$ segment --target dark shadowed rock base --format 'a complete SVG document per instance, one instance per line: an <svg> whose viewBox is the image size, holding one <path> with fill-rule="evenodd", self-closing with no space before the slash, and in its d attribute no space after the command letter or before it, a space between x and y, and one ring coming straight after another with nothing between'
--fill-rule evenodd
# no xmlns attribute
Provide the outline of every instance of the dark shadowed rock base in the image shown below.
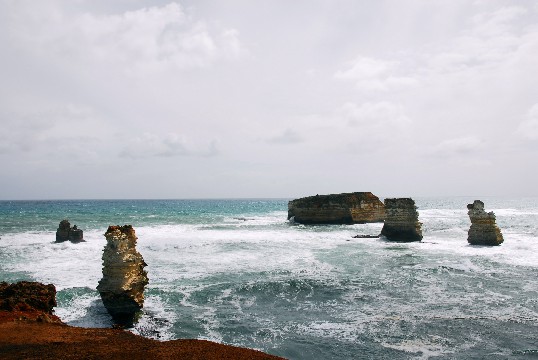
<svg viewBox="0 0 538 360"><path fill-rule="evenodd" d="M504 240L502 233L496 224L496 218L493 212L486 213L484 209L484 204L481 200L476 200L471 204L467 205L469 215L471 222L471 226L468 232L468 242L473 245L487 245L491 246L500 245Z"/></svg>
<svg viewBox="0 0 538 360"><path fill-rule="evenodd" d="M421 241L423 237L421 227L422 224L418 221L418 215L417 208L414 201L410 198L388 198L384 200L386 217L384 225L381 232L388 240L404 242Z"/></svg>
<svg viewBox="0 0 538 360"><path fill-rule="evenodd" d="M321 195L312 196L293 200L288 203L288 219L293 219L295 222L303 224L354 224L380 222L384 221L384 206L378 197L369 192L356 192L352 193Z"/></svg>

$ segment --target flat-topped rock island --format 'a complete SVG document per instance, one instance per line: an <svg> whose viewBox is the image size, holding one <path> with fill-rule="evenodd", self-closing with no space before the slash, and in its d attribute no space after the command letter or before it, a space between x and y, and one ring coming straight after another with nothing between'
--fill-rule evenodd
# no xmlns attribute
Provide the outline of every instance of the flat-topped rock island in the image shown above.
<svg viewBox="0 0 538 360"><path fill-rule="evenodd" d="M370 192L355 192L353 193L348 193L310 196L293 200L288 203L288 219L292 219L297 223L314 225L317 224L355 224L383 222L385 217L385 208L383 202L376 196Z"/></svg>

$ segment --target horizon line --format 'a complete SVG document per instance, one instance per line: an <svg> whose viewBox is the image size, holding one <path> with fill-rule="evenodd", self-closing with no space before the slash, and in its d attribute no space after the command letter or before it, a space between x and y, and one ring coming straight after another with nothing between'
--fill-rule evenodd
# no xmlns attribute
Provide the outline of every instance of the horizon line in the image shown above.
<svg viewBox="0 0 538 360"><path fill-rule="evenodd" d="M197 201L224 200L287 200L310 196L315 196L313 195L306 195L308 196L292 197L214 197L200 198L196 197L190 198L115 198L39 198L17 199L0 199L1 202L16 201L125 201L129 200L134 201ZM417 195L395 196L391 195L387 196L381 196L375 195L381 198L412 197L413 198L433 198L448 197L461 198L465 197L470 198L474 197L483 198L501 197L520 198L529 198L538 197L538 195Z"/></svg>

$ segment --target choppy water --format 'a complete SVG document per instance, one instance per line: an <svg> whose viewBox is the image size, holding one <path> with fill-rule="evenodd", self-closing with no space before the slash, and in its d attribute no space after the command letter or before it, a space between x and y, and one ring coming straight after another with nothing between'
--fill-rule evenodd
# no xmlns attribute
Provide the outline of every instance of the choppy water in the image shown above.
<svg viewBox="0 0 538 360"><path fill-rule="evenodd" d="M95 288L101 276L101 256L105 241L103 234L109 224L133 224L139 237L138 248L148 265L149 284L146 290L144 314L132 332L159 339L201 338L257 349L292 359L341 359L480 358L497 359L538 357L538 199L483 198L487 211L494 210L506 242L494 248L469 246L466 241L469 225L466 206L473 198L416 198L424 233L423 243L396 244L377 239L352 239L355 234L379 234L382 224L339 226L304 226L287 223L287 200L200 200L34 201L0 201L0 281L32 280L55 284L58 290L57 315L73 326L106 327L112 324ZM64 217L84 230L85 243L54 243L56 227Z"/></svg>

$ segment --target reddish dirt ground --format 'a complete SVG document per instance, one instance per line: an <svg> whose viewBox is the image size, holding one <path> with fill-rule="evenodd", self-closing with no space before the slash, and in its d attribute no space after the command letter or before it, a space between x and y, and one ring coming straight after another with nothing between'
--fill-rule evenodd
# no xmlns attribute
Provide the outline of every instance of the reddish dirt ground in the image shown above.
<svg viewBox="0 0 538 360"><path fill-rule="evenodd" d="M71 327L61 323L55 318L43 318L40 313L0 311L0 359L7 359L178 359L254 359L283 359L257 351L201 340L176 340L162 342L138 336L126 331L117 329L94 329Z"/></svg>

